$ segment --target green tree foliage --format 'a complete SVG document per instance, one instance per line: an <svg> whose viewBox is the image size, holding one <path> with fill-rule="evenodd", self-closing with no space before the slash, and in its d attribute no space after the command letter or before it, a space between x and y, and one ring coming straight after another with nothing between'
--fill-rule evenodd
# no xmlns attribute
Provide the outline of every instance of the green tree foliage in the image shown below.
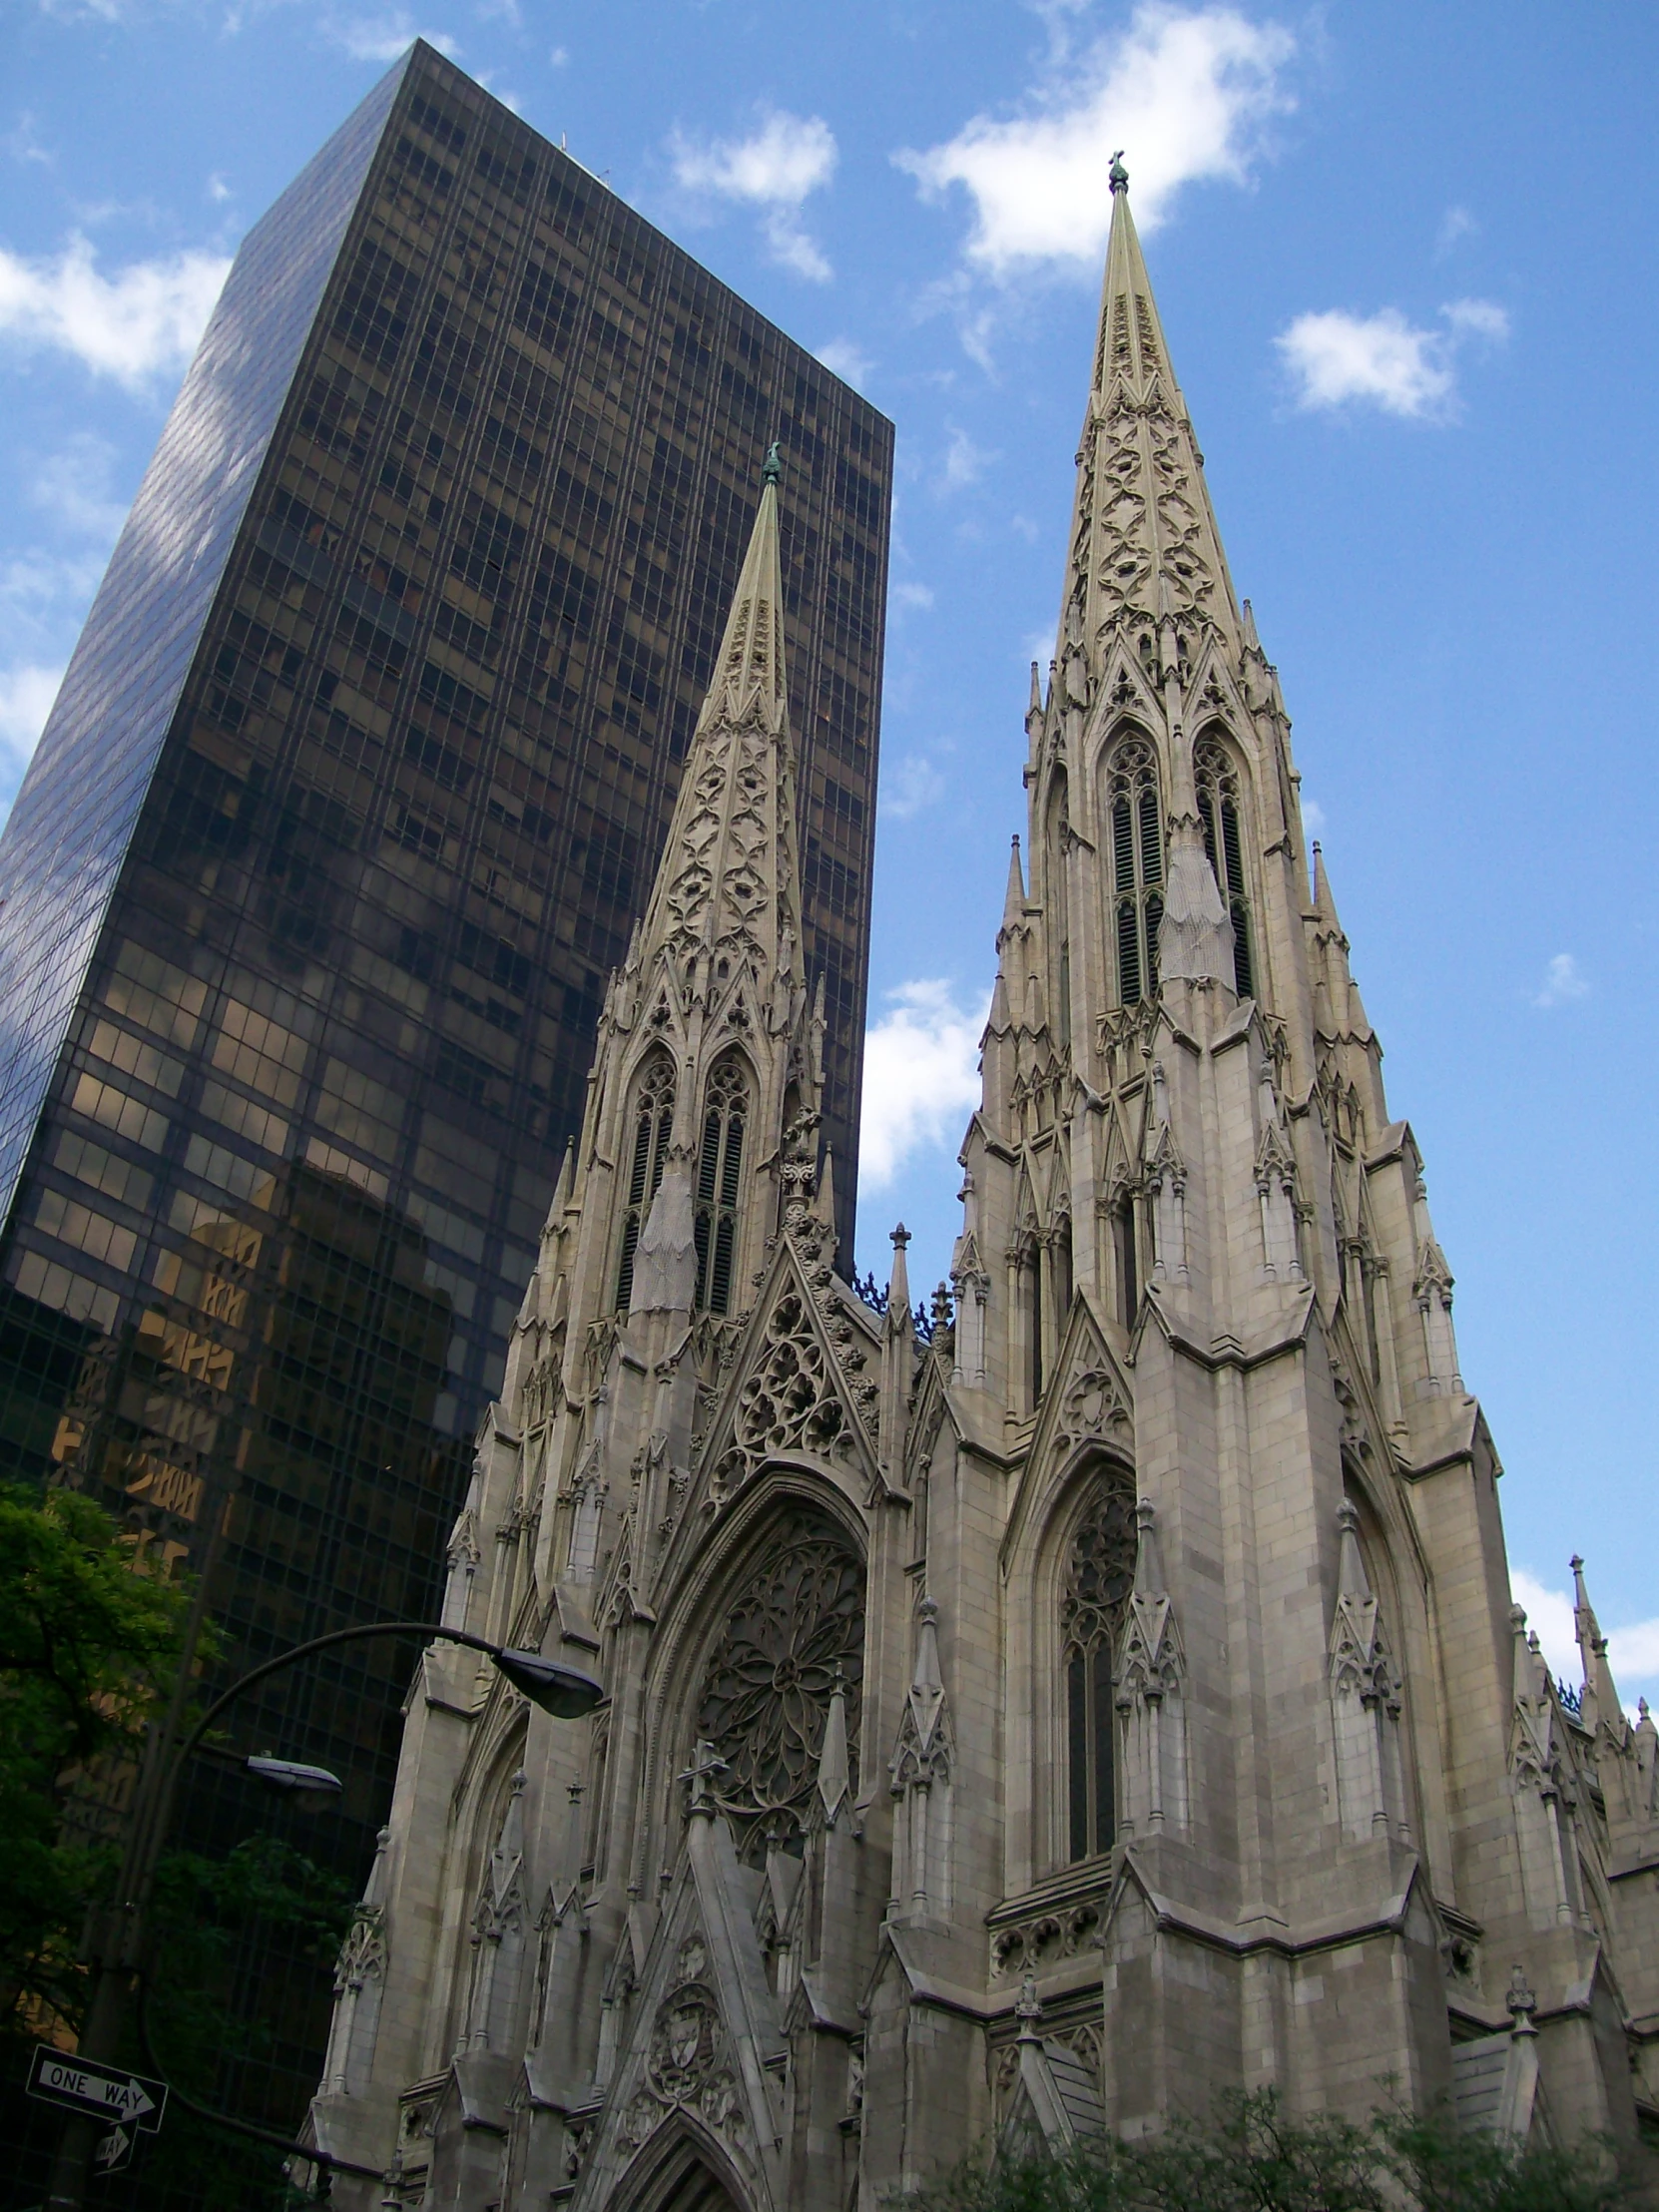
<svg viewBox="0 0 1659 2212"><path fill-rule="evenodd" d="M1037 2153L1008 2146L1000 2157L968 2159L936 2187L911 2200L915 2212L1400 2212L1409 2205L1421 2212L1622 2212L1647 2198L1630 2164L1599 2138L1565 2149L1539 2143L1520 2148L1492 2135L1462 2132L1441 2117L1420 2118L1395 2109L1381 2109L1363 2124L1326 2114L1294 2119L1268 2091L1222 2098L1207 2123L1181 2118L1160 2134L1136 2140L1080 2141L1061 2153Z"/></svg>
<svg viewBox="0 0 1659 2212"><path fill-rule="evenodd" d="M182 1589L132 1571L132 1554L109 1515L90 1499L62 1488L38 1497L17 1488L0 1488L0 2005L12 2033L38 2031L52 2016L74 2023L84 1994L75 1955L85 1912L114 1872L115 1845L65 1816L74 1795L98 1769L134 1756L145 1721L172 1684L183 1643L188 1597Z"/></svg>
<svg viewBox="0 0 1659 2212"><path fill-rule="evenodd" d="M133 1553L114 1520L92 1499L65 1489L34 1493L0 1486L0 1998L9 2045L0 2074L14 2096L30 2039L79 2025L88 1987L77 1955L88 1909L108 1898L120 1859L117 1823L100 1812L121 1769L137 1761L146 1724L171 1694L185 1646L190 1588L135 1572ZM273 1837L252 1837L221 1860L179 1850L162 1856L151 1909L148 2025L166 2078L207 2106L219 2104L240 2060L256 2068L309 2041L352 1906L351 1886ZM196 2212L275 2212L294 2201L279 2153L195 2118L176 2100L160 2137L144 2139L128 2197L145 2210L188 2204ZM304 1985L274 1987L255 2024L231 1998L238 1985L263 1978L268 1937L277 1929L297 1937ZM120 2059L148 2071L131 2016ZM211 1662L219 1648L209 1624L197 1634L196 1659Z"/></svg>

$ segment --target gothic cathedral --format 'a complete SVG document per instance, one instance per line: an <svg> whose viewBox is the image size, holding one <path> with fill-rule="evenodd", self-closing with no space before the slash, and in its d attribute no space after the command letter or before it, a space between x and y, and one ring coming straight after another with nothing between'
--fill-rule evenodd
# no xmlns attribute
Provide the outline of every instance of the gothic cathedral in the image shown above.
<svg viewBox="0 0 1659 2212"><path fill-rule="evenodd" d="M319 2147L391 2178L335 2181L342 2202L464 2212L865 2212L985 2141L1142 2129L1229 2086L1276 2084L1292 2107L1368 2111L1382 2087L1494 2128L1631 2135L1659 2095L1659 1734L1627 1720L1580 1580L1581 1699L1556 1686L1508 1591L1493 1442L1457 1372L1450 1290L1410 1125L1393 1117L1318 846L1310 880L1281 688L1230 578L1118 169L1099 331L1081 443L1056 659L1028 707L1029 876L1013 851L949 1289L913 1313L901 1232L879 1310L836 1273L830 1176L817 1133L824 1019L803 958L795 778L782 648L778 465L773 459L650 906L609 989L592 1073L451 1547L446 1625L578 1661L607 1688L591 1719L548 1720L473 1650L436 1641L415 1676L391 1821L339 1966L332 2044L309 2124Z"/></svg>

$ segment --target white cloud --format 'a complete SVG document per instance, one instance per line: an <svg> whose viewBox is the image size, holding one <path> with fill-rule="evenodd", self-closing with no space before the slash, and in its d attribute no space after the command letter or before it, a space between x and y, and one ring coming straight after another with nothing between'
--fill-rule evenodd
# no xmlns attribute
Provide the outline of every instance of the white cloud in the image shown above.
<svg viewBox="0 0 1659 2212"><path fill-rule="evenodd" d="M37 135L34 115L25 110L20 116L16 128L0 142L12 159L22 163L52 166L53 157L41 143Z"/></svg>
<svg viewBox="0 0 1659 2212"><path fill-rule="evenodd" d="M1659 1617L1650 1619L1611 1632L1608 1637L1608 1660L1617 1683L1621 1678L1639 1682L1651 1681L1659 1676Z"/></svg>
<svg viewBox="0 0 1659 2212"><path fill-rule="evenodd" d="M1164 5L1139 6L1126 33L1078 54L1061 38L1044 80L1027 94L1022 115L1004 121L980 114L943 145L894 157L932 199L961 184L972 198L975 223L966 248L968 261L1000 276L1022 262L1047 261L1095 266L1102 252L1110 220L1109 163L1115 148L1126 148L1137 219L1143 229L1156 227L1182 185L1204 178L1244 183L1270 120L1295 105L1282 80L1296 43L1279 25L1255 23L1226 5L1190 10Z"/></svg>
<svg viewBox="0 0 1659 2212"><path fill-rule="evenodd" d="M1353 399L1371 399L1387 411L1403 416L1420 416L1439 410L1454 388L1451 371L1443 362L1444 341L1439 333L1411 326L1397 309L1385 308L1364 319L1340 310L1303 313L1275 340L1289 367L1300 380L1299 404L1305 408L1336 406Z"/></svg>
<svg viewBox="0 0 1659 2212"><path fill-rule="evenodd" d="M1444 258L1463 238L1478 235L1479 226L1468 209L1457 204L1447 208L1438 229L1435 251L1437 258Z"/></svg>
<svg viewBox="0 0 1659 2212"><path fill-rule="evenodd" d="M112 546L126 517L126 504L111 495L110 482L117 456L113 447L91 432L74 433L64 447L37 459L28 480L29 503L48 514L61 531Z"/></svg>
<svg viewBox="0 0 1659 2212"><path fill-rule="evenodd" d="M1526 1568L1516 1567L1510 1571L1511 1598L1526 1611L1528 1628L1538 1634L1543 1653L1554 1675L1575 1683L1581 1672L1574 1630L1574 1605L1571 1595L1549 1587Z"/></svg>
<svg viewBox="0 0 1659 2212"><path fill-rule="evenodd" d="M550 65L554 68L563 68L569 63L569 50L561 45L552 49L549 58Z"/></svg>
<svg viewBox="0 0 1659 2212"><path fill-rule="evenodd" d="M799 208L813 191L830 182L837 162L837 148L828 125L820 118L801 119L777 111L766 118L760 130L748 140L721 142L700 150L682 141L676 145L676 173L681 184L691 189L705 189L740 200Z"/></svg>
<svg viewBox="0 0 1659 2212"><path fill-rule="evenodd" d="M324 33L354 61L386 65L398 59L418 36L452 59L461 51L452 34L416 28L402 10L390 14L328 20L323 24Z"/></svg>
<svg viewBox="0 0 1659 2212"><path fill-rule="evenodd" d="M871 358L850 339L833 339L817 349L816 357L834 374L861 391L874 365Z"/></svg>
<svg viewBox="0 0 1659 2212"><path fill-rule="evenodd" d="M66 619L78 627L125 518L125 505L111 493L110 475L116 458L113 448L91 433L78 433L60 450L39 456L25 479L27 503L46 518L50 534L59 544L17 546L0 557L0 650L10 659L34 659L51 652Z"/></svg>
<svg viewBox="0 0 1659 2212"><path fill-rule="evenodd" d="M965 487L978 479L988 461L996 457L977 445L967 432L957 426L949 430L945 455L940 477L940 488L948 492Z"/></svg>
<svg viewBox="0 0 1659 2212"><path fill-rule="evenodd" d="M26 665L0 672L0 761L8 783L15 784L32 754L63 677L64 669Z"/></svg>
<svg viewBox="0 0 1659 2212"><path fill-rule="evenodd" d="M55 260L28 260L0 249L0 335L25 348L49 348L70 353L95 374L109 376L134 390L184 366L193 352L231 265L225 257L199 250L130 265L108 277L97 269L91 243L77 234Z"/></svg>
<svg viewBox="0 0 1659 2212"><path fill-rule="evenodd" d="M935 595L931 588L918 581L905 581L894 585L891 594L892 603L904 609L929 610L935 605Z"/></svg>
<svg viewBox="0 0 1659 2212"><path fill-rule="evenodd" d="M1574 1631L1574 1599L1569 1591L1550 1587L1528 1569L1517 1566L1510 1575L1512 1598L1526 1611L1528 1627L1537 1631L1545 1659L1556 1676L1573 1684L1581 1679L1582 1667ZM1659 1618L1652 1618L1607 1631L1608 1663L1622 1694L1629 1684L1649 1683L1659 1677Z"/></svg>
<svg viewBox="0 0 1659 2212"><path fill-rule="evenodd" d="M932 804L944 794L944 779L925 756L913 755L895 764L883 780L880 796L880 811L892 819L907 820Z"/></svg>
<svg viewBox="0 0 1659 2212"><path fill-rule="evenodd" d="M125 516L122 502L111 494L115 450L91 433L83 431L58 450L40 455L25 471L23 501L41 516L46 543L15 545L0 555L0 801L10 797L34 747L62 675L61 661L82 620Z"/></svg>
<svg viewBox="0 0 1659 2212"><path fill-rule="evenodd" d="M1305 830L1315 836L1321 835L1327 828L1327 818L1320 802L1304 795L1301 801L1301 813Z"/></svg>
<svg viewBox="0 0 1659 2212"><path fill-rule="evenodd" d="M1473 299L1461 299L1446 304L1441 310L1455 334L1481 337L1490 342L1500 342L1508 337L1510 324L1508 312L1495 302Z"/></svg>
<svg viewBox="0 0 1659 2212"><path fill-rule="evenodd" d="M862 1095L860 1188L870 1193L890 1184L904 1160L920 1148L956 1143L962 1118L980 1102L977 1051L989 1001L965 1009L957 1004L948 981L918 978L885 994L890 1010L866 1031Z"/></svg>
<svg viewBox="0 0 1659 2212"><path fill-rule="evenodd" d="M1406 418L1446 420L1456 392L1452 358L1460 341L1471 336L1495 343L1508 335L1507 311L1493 302L1467 299L1450 303L1441 310L1447 328L1439 330L1412 325L1398 309L1389 306L1366 317L1335 309L1301 314L1274 341L1298 385L1297 403L1305 409L1339 407L1351 401L1373 402L1384 411Z"/></svg>
<svg viewBox="0 0 1659 2212"><path fill-rule="evenodd" d="M1540 987L1533 1000L1535 1007L1546 1010L1588 995L1591 986L1578 967L1575 957L1571 953L1563 952L1551 957L1546 966Z"/></svg>
<svg viewBox="0 0 1659 2212"><path fill-rule="evenodd" d="M827 281L833 273L818 244L802 227L801 211L808 196L830 183L838 162L838 147L829 125L820 117L799 118L782 111L765 111L752 137L699 147L676 133L671 143L677 181L685 189L756 206L763 210L763 229L773 260L814 281Z"/></svg>
<svg viewBox="0 0 1659 2212"><path fill-rule="evenodd" d="M208 197L216 204L222 205L233 197L232 189L224 175L216 172L209 177L207 188Z"/></svg>

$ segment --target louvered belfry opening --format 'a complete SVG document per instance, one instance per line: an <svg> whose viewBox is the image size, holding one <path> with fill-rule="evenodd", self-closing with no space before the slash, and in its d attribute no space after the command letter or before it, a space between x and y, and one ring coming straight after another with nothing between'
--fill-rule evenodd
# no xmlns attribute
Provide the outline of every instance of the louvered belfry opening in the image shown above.
<svg viewBox="0 0 1659 2212"><path fill-rule="evenodd" d="M1254 997L1248 893L1244 866L1239 781L1230 756L1217 739L1202 739L1195 753L1195 778L1206 850L1231 919L1234 935L1235 987L1240 998Z"/></svg>
<svg viewBox="0 0 1659 2212"><path fill-rule="evenodd" d="M626 1312L630 1304L637 1247L646 1216L662 1180L673 1117L675 1093L674 1073L666 1055L656 1054L641 1076L633 1123L634 1133L615 1303L618 1310Z"/></svg>
<svg viewBox="0 0 1659 2212"><path fill-rule="evenodd" d="M717 1066L710 1079L705 1111L697 1181L695 1227L698 1269L697 1306L718 1315L729 1314L735 1263L745 1135L750 1109L749 1086L741 1061L730 1056Z"/></svg>
<svg viewBox="0 0 1659 2212"><path fill-rule="evenodd" d="M1121 742L1112 757L1107 778L1118 998L1121 1004L1134 1006L1157 989L1157 935L1163 912L1164 861L1162 819L1154 751L1146 740L1135 735Z"/></svg>

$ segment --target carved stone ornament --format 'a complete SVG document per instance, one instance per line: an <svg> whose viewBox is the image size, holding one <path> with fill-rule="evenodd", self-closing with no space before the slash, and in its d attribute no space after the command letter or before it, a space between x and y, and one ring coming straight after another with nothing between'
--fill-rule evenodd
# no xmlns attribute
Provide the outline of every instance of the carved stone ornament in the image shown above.
<svg viewBox="0 0 1659 2212"><path fill-rule="evenodd" d="M1066 1390L1055 1439L1063 1447L1106 1435L1126 1437L1132 1422L1114 1377L1102 1366L1092 1365L1080 1371Z"/></svg>
<svg viewBox="0 0 1659 2212"><path fill-rule="evenodd" d="M769 1830L802 1828L817 1774L830 1698L838 1678L845 1692L848 1747L855 1761L863 1639L864 1565L828 1517L803 1506L783 1516L765 1547L742 1572L741 1585L707 1665L694 1728L725 1765L709 1794L732 1821L747 1859L763 1854Z"/></svg>
<svg viewBox="0 0 1659 2212"><path fill-rule="evenodd" d="M992 1977L1005 1982L1080 1955L1090 1947L1100 1928L1105 1902L1104 1884L1094 1895L994 1929L989 1946Z"/></svg>
<svg viewBox="0 0 1659 2212"><path fill-rule="evenodd" d="M383 1908L361 1903L356 1908L351 1925L335 1962L333 1987L336 1997L362 1988L366 1981L379 1978L384 1972L386 1956Z"/></svg>
<svg viewBox="0 0 1659 2212"><path fill-rule="evenodd" d="M653 2087L666 2103L691 2102L713 2070L719 2038L719 2013L714 1999L706 1987L694 1983L682 1985L665 2000L653 2025L647 2069Z"/></svg>
<svg viewBox="0 0 1659 2212"><path fill-rule="evenodd" d="M716 1998L705 1982L688 1979L666 1994L653 2021L642 2083L623 2110L618 2129L625 2144L637 2150L674 2109L690 2109L735 2151L747 2156L753 2148ZM707 1964L700 1940L696 1946L699 1963Z"/></svg>
<svg viewBox="0 0 1659 2212"><path fill-rule="evenodd" d="M731 1445L717 1467L713 1487L718 1503L740 1487L769 1455L798 1450L831 1461L847 1459L853 1449L847 1410L841 1399L814 1320L805 1299L793 1289L781 1297L769 1321L756 1369L739 1392Z"/></svg>

